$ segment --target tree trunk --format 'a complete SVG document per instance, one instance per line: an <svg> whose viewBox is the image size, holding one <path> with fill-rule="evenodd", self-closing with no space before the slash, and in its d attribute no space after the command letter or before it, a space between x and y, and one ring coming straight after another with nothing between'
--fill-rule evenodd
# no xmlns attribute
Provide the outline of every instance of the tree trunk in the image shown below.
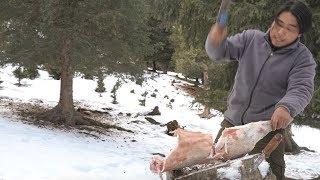
<svg viewBox="0 0 320 180"><path fill-rule="evenodd" d="M209 91L210 87L209 89L208 74L208 67L205 63L204 67L203 76L203 85L204 91ZM214 116L213 115L212 113L211 115L210 108L207 103L204 103L204 105L205 107L203 112L199 115L202 118L206 118L208 119Z"/></svg>
<svg viewBox="0 0 320 180"><path fill-rule="evenodd" d="M156 61L152 61L153 69L152 71L156 72L157 68L156 67Z"/></svg>
<svg viewBox="0 0 320 180"><path fill-rule="evenodd" d="M57 106L60 108L62 117L68 125L75 125L75 119L74 117L75 111L73 103L73 67L72 60L70 57L71 40L67 39L64 44L61 54L62 67L61 78L60 97L59 102Z"/></svg>
<svg viewBox="0 0 320 180"><path fill-rule="evenodd" d="M76 124L76 112L73 103L73 66L72 61L70 57L71 41L70 39L65 40L65 41L61 51L60 57L61 63L61 67L60 94L60 98L58 103L56 107L55 107L50 111L49 112L49 117L52 122L65 124L73 126Z"/></svg>
<svg viewBox="0 0 320 180"><path fill-rule="evenodd" d="M206 105L205 104L204 110L199 116L202 118L207 118L208 119L212 117L213 117L213 116L210 111L210 108Z"/></svg>
<svg viewBox="0 0 320 180"><path fill-rule="evenodd" d="M209 90L209 83L208 78L209 80L208 73L208 66L206 65L204 65L203 78L204 91L205 90Z"/></svg>
<svg viewBox="0 0 320 180"><path fill-rule="evenodd" d="M166 63L165 62L163 73L166 74L167 74L169 67L170 66Z"/></svg>
<svg viewBox="0 0 320 180"><path fill-rule="evenodd" d="M128 133L133 131L116 126L103 123L90 118L90 117L83 115L86 113L81 113L81 111L76 111L74 107L73 98L73 78L74 72L72 59L70 58L71 40L67 39L64 43L61 53L61 77L60 96L58 104L52 109L47 112L43 113L45 119L55 123L62 124L66 124L72 126L78 125L91 126L82 128L89 131L95 131L101 134L100 128L108 129L111 128L115 128L119 130L127 131ZM89 127L98 127L97 129Z"/></svg>
<svg viewBox="0 0 320 180"><path fill-rule="evenodd" d="M22 85L21 82L22 79L20 78L18 78L18 87L20 87Z"/></svg>
<svg viewBox="0 0 320 180"><path fill-rule="evenodd" d="M200 84L199 79L200 78L196 78L196 80L194 84L195 87L199 87Z"/></svg>

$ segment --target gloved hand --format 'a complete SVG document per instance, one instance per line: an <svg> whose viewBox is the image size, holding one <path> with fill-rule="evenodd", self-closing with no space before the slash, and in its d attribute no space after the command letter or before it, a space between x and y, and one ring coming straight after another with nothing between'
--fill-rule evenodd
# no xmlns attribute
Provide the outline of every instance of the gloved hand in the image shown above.
<svg viewBox="0 0 320 180"><path fill-rule="evenodd" d="M221 26L222 27L226 27L228 22L229 14L228 12L230 8L232 1L230 0L222 0L219 11L217 19L217 24Z"/></svg>
<svg viewBox="0 0 320 180"><path fill-rule="evenodd" d="M209 34L209 38L214 47L219 47L222 42L227 36L227 26L229 13L228 12L230 8L231 4L231 0L222 0L217 18L217 20L215 24L211 29L210 33Z"/></svg>
<svg viewBox="0 0 320 180"><path fill-rule="evenodd" d="M272 130L283 129L285 129L293 120L293 119L290 114L287 108L282 106L279 106L274 112L271 118L271 122Z"/></svg>

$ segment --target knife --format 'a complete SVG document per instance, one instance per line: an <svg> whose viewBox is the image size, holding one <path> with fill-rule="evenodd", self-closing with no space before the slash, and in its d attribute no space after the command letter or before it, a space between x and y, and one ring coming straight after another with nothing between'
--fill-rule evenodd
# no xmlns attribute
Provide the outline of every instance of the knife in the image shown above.
<svg viewBox="0 0 320 180"><path fill-rule="evenodd" d="M262 162L264 160L267 158L269 158L271 153L274 151L283 139L283 138L282 134L278 133L269 141L269 142L266 146L262 151L262 152L255 161L254 161L252 170L254 170L258 168L258 167Z"/></svg>

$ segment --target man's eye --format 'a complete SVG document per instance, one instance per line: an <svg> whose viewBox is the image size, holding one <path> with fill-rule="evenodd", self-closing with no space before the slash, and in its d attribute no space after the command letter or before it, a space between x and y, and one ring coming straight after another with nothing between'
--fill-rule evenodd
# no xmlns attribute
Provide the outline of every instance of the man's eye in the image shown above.
<svg viewBox="0 0 320 180"><path fill-rule="evenodd" d="M288 31L292 32L296 32L297 30L293 28L288 28L287 27Z"/></svg>
<svg viewBox="0 0 320 180"><path fill-rule="evenodd" d="M286 26L283 24L285 23L280 22L279 21L279 25L282 27Z"/></svg>
<svg viewBox="0 0 320 180"><path fill-rule="evenodd" d="M277 20L275 21L278 26L283 27L284 25L281 21Z"/></svg>

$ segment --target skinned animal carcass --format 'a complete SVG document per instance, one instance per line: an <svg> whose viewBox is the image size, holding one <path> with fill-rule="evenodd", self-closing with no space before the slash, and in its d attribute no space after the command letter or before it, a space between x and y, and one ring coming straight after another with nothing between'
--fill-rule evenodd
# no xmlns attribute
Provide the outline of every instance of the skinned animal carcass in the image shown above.
<svg viewBox="0 0 320 180"><path fill-rule="evenodd" d="M207 133L195 132L179 129L173 131L178 138L178 145L171 151L167 157L156 155L151 158L150 165L150 170L155 173L159 173L190 166L198 164L208 163L213 164L217 162L225 161L231 159L237 158L251 151L257 142L271 131L271 121L259 121L240 126L238 126L227 128L223 131L221 136L216 144L214 144L212 134Z"/></svg>
<svg viewBox="0 0 320 180"><path fill-rule="evenodd" d="M237 158L250 152L254 147L256 143L270 132L272 131L271 125L271 121L259 121L244 125L227 128L223 131L221 136L218 141L215 145L215 152L214 159L227 160Z"/></svg>
<svg viewBox="0 0 320 180"><path fill-rule="evenodd" d="M159 155L153 156L150 163L150 170L153 172L158 173L190 166L196 164L200 164L208 161L210 157L212 157L214 149L213 139L211 134L207 134L199 132L195 132L184 130L179 128L174 131L174 136L178 136L178 143L176 147L172 149L167 157L163 157Z"/></svg>

